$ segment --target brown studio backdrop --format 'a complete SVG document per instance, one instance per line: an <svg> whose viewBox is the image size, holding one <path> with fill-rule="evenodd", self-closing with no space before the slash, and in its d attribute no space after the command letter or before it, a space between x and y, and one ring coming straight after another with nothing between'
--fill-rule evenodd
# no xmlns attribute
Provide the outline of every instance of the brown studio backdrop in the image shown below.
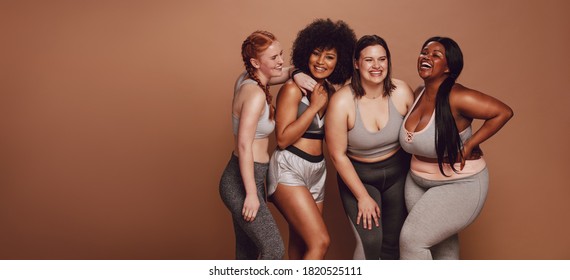
<svg viewBox="0 0 570 280"><path fill-rule="evenodd" d="M299 30L315 18L326 17L347 21L359 36L376 33L387 40L393 55L393 75L416 87L421 83L414 67L420 46L431 35L445 35L456 39L464 51L466 66L459 82L499 98L515 110L515 118L499 133L483 146L491 173L489 194L482 215L461 234L461 257L465 259L570 259L569 189L568 184L569 149L566 141L570 118L565 113L570 102L565 82L570 75L568 53L570 19L564 14L570 6L567 1L481 1L470 3L446 0L427 3L423 1L291 1L284 3L257 0L253 1L117 1L80 2L74 1L2 1L0 12L3 39L0 63L0 259L233 259L234 245L231 218L218 195L218 181L233 146L230 122L230 108L233 82L243 68L239 53L242 40L255 29L266 29L277 35L289 58L291 44ZM339 200L334 169L330 162L324 215L332 240L327 259L351 259L354 240ZM271 206L286 240L287 226L280 214Z"/></svg>

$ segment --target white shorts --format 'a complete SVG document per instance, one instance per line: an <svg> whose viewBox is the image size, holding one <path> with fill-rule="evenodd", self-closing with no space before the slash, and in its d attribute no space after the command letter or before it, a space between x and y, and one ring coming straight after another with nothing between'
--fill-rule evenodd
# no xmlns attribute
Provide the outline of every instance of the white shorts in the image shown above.
<svg viewBox="0 0 570 280"><path fill-rule="evenodd" d="M323 156L316 156L310 155L291 145L285 150L276 149L271 157L267 179L268 196L271 196L275 191L278 184L286 186L306 186L316 202L320 202L324 201L325 192L326 164Z"/></svg>

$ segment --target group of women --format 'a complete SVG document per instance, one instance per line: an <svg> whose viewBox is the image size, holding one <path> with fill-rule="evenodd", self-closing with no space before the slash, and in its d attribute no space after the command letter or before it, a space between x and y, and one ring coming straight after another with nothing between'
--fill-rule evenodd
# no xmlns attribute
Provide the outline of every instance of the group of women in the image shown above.
<svg viewBox="0 0 570 280"><path fill-rule="evenodd" d="M318 18L299 32L292 48L292 67L284 67L283 48L273 34L265 31L255 31L242 43L242 56L246 71L236 81L232 106L232 115L235 143L233 152L220 180L220 196L232 215L236 241L236 259L284 259L285 250L280 232L267 206L266 197L277 207L289 224L288 259L323 259L331 241L322 215L325 192L326 167L323 152L325 142L336 171L340 197L356 238L355 259L459 259L458 233L475 219L481 210L487 193L488 175L479 145L498 131L514 114L509 107L495 98L456 83L464 64L460 48L452 39L444 37L429 38L422 46L417 64L419 75L425 83L415 92L404 82L391 76L391 53L385 40L375 35L366 35L357 40L354 31L344 22ZM281 84L274 109L269 86L273 84ZM274 131L278 147L269 155L269 137ZM474 119L485 120L477 131L472 131L471 124Z"/></svg>

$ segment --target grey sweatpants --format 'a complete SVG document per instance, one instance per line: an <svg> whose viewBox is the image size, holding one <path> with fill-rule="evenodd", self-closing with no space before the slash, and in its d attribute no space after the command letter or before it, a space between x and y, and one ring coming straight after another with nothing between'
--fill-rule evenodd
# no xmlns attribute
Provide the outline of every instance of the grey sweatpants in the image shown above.
<svg viewBox="0 0 570 280"><path fill-rule="evenodd" d="M459 259L459 245L458 232L465 228L474 221L482 209L487 194L489 177L487 167L478 173L468 177L442 181L425 179L416 175L411 170L406 180L405 189L406 205L409 213L403 226L400 238L400 247L401 259Z"/></svg>
<svg viewBox="0 0 570 280"><path fill-rule="evenodd" d="M251 222L247 222L243 219L242 212L244 202L246 194L239 167L239 159L233 154L227 165L221 177L219 189L220 195L224 203L231 213L233 221L236 243L236 259L241 260L270 259L282 259L285 251L283 241L278 228L265 200L266 195L265 186L265 181L269 163L254 163L254 174L260 206L255 219Z"/></svg>

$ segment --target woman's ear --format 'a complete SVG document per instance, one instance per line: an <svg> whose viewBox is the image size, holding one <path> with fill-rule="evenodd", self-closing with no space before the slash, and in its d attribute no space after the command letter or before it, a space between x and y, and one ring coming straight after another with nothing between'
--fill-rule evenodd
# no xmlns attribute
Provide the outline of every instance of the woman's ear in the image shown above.
<svg viewBox="0 0 570 280"><path fill-rule="evenodd" d="M254 58L250 58L250 62L253 67L257 69L260 68L260 64L258 60Z"/></svg>

